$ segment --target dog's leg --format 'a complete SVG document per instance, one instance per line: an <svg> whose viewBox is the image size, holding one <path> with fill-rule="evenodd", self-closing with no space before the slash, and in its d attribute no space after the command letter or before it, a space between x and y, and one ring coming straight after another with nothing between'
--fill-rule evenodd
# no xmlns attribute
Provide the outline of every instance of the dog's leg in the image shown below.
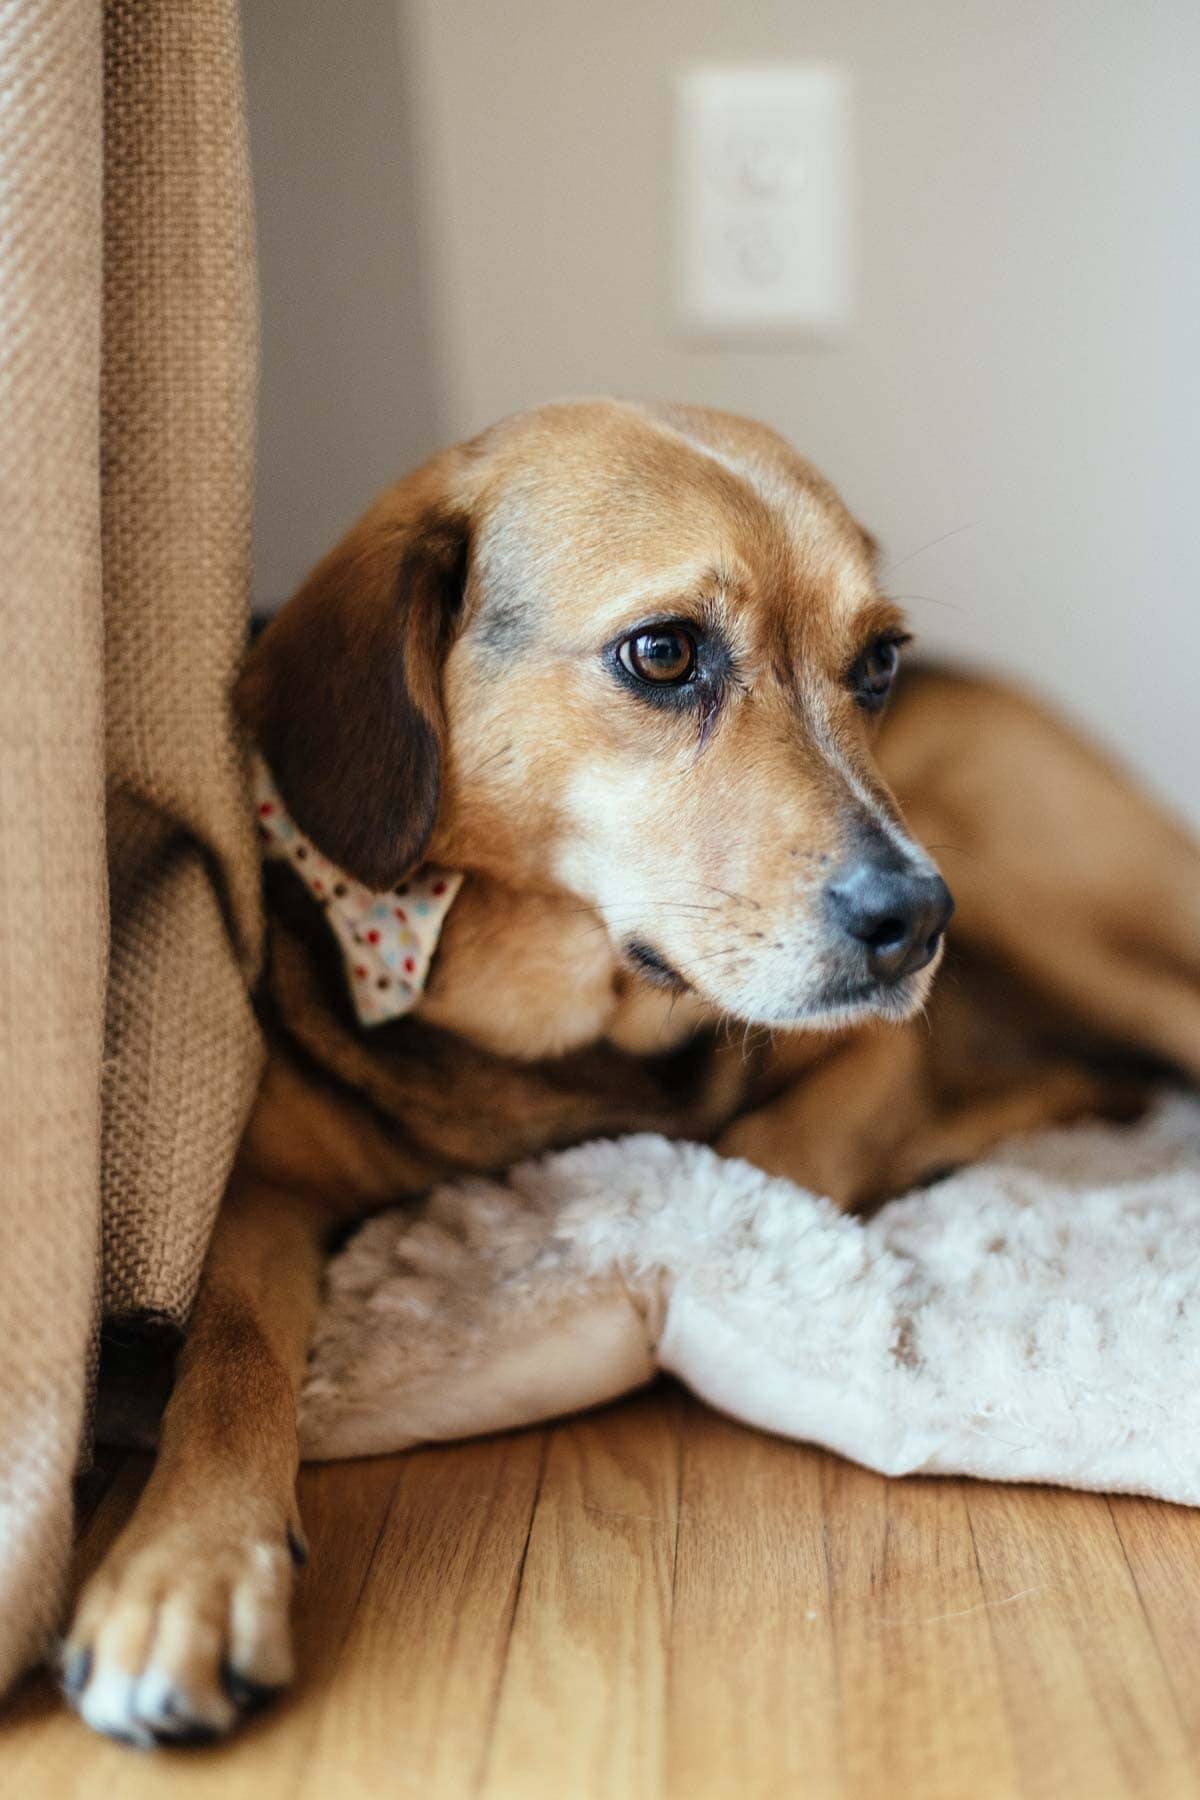
<svg viewBox="0 0 1200 1800"><path fill-rule="evenodd" d="M1051 1004L1062 1026L1084 1029L1115 1046L1160 1056L1200 1081L1200 844L1121 772L1030 699L984 681L931 673L917 676L884 728L879 748L882 770L896 792L912 831L940 860L958 904L949 942L1013 973Z"/></svg>
<svg viewBox="0 0 1200 1800"><path fill-rule="evenodd" d="M942 1173L979 1160L1006 1138L1095 1116L1127 1120L1139 1112L1144 1101L1134 1088L1069 1064L1051 1064L1036 1075L997 1092L959 1103L933 1114L896 1145L888 1164L886 1184L878 1199L924 1185Z"/></svg>
<svg viewBox="0 0 1200 1800"><path fill-rule="evenodd" d="M1014 945L1008 954L1009 962L1057 1003L1065 1016L1077 1018L1115 1043L1163 1058L1195 1082L1200 1081L1200 937L1198 933L1192 966L1176 966L1165 956L1150 927L1142 929L1136 939L1131 927L1107 926L1107 922L1081 915L1071 929L1048 933L1034 944ZM1200 886L1200 859L1195 874Z"/></svg>
<svg viewBox="0 0 1200 1800"><path fill-rule="evenodd" d="M897 1144L919 1127L927 1117L923 1049L917 1026L871 1026L847 1038L770 1102L736 1119L715 1141L720 1154L740 1157L770 1174L785 1177L848 1208L876 1195Z"/></svg>
<svg viewBox="0 0 1200 1800"><path fill-rule="evenodd" d="M1127 1116L1138 1098L1129 1087L1069 1063L1046 1064L985 1095L950 1101L939 1098L929 1075L924 1027L919 1022L903 1027L871 1028L857 1035L766 1105L737 1119L715 1142L721 1154L741 1157L768 1173L784 1176L846 1208L868 1206L918 1185L944 1169L979 1159L1006 1137L1089 1116Z"/></svg>
<svg viewBox="0 0 1200 1800"><path fill-rule="evenodd" d="M292 1672L289 1607L294 1565L305 1557L295 1498L297 1465L296 1396L317 1307L326 1215L319 1206L262 1185L236 1179L218 1217L172 1399L164 1417L157 1463L134 1516L84 1591L65 1642L63 1685L85 1719L100 1731L141 1744L194 1740L222 1733L245 1710L288 1682Z"/></svg>

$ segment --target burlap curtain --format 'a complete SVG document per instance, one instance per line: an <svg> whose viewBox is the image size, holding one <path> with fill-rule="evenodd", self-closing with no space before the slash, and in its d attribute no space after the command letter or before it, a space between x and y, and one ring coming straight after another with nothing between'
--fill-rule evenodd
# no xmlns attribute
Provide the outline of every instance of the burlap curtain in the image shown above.
<svg viewBox="0 0 1200 1800"><path fill-rule="evenodd" d="M260 1048L249 1001L260 932L257 862L227 694L245 635L256 343L256 295L237 13L234 0L0 0L0 1217L0 1688L39 1650L58 1615L69 1548L71 1477L78 1453L97 1309L184 1320L234 1147L257 1081Z"/></svg>

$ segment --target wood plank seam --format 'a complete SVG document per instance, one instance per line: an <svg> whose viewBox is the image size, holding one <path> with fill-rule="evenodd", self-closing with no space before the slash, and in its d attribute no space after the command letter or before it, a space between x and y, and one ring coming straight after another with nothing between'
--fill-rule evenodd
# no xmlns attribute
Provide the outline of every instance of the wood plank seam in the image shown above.
<svg viewBox="0 0 1200 1800"><path fill-rule="evenodd" d="M542 1494L550 1448L551 1431L543 1428L540 1434L541 1440L538 1467L521 1554L517 1570L504 1640L504 1647L487 1707L487 1720L483 1735L483 1742L471 1787L471 1795L478 1796L483 1792L493 1748L495 1730L508 1662L509 1653L517 1616L533 1530Z"/></svg>
<svg viewBox="0 0 1200 1800"><path fill-rule="evenodd" d="M993 1614L995 1609L988 1599L987 1590L968 1489L963 1489L963 1499L979 1591L988 1626L988 1637L992 1647L995 1677L1009 1754L1009 1762L1017 1782L1024 1788L1019 1751L1017 1727L1014 1719L1010 1695L1004 1677L1004 1650L998 1638Z"/></svg>
<svg viewBox="0 0 1200 1800"><path fill-rule="evenodd" d="M1168 1667L1153 1619L1147 1607L1121 1531L1119 1518L1113 1506L1112 1496L1106 1496L1107 1507L1117 1541L1120 1546L1122 1554L1150 1640L1154 1646L1166 1690L1170 1697L1185 1740L1190 1739L1189 1723L1182 1710L1171 1671Z"/></svg>

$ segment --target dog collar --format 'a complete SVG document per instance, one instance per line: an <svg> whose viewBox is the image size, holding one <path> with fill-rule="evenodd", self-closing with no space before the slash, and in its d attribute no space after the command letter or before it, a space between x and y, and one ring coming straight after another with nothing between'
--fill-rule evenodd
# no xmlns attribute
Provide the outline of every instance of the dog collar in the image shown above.
<svg viewBox="0 0 1200 1800"><path fill-rule="evenodd" d="M253 758L253 787L257 823L264 856L290 865L322 908L341 949L349 989L360 1024L373 1027L409 1013L421 1000L446 914L462 884L463 876L428 864L393 889L383 893L366 888L326 858L293 821L263 757Z"/></svg>

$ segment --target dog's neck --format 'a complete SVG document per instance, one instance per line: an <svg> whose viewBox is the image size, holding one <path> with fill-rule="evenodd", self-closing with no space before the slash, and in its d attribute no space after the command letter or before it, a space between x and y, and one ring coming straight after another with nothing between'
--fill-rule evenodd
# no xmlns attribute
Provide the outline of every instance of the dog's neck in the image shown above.
<svg viewBox="0 0 1200 1800"><path fill-rule="evenodd" d="M494 1054L529 1062L554 1058L605 1040L624 1052L652 1057L678 1048L707 1017L701 1004L657 990L620 963L599 913L570 894L541 892L476 871L467 881L449 867L425 867L385 894L374 893L329 861L293 819L264 759L254 758L256 818L266 857L287 864L320 907L339 945L359 1022L369 1027L411 1013Z"/></svg>
<svg viewBox="0 0 1200 1800"><path fill-rule="evenodd" d="M707 1007L691 997L666 994L630 971L620 960L599 914L576 899L514 888L486 876L469 875L445 920L426 990L416 1011L419 1017L497 1054L528 1062L558 1056L604 1039L633 1054L653 1056L678 1048L698 1027L712 1020Z"/></svg>

